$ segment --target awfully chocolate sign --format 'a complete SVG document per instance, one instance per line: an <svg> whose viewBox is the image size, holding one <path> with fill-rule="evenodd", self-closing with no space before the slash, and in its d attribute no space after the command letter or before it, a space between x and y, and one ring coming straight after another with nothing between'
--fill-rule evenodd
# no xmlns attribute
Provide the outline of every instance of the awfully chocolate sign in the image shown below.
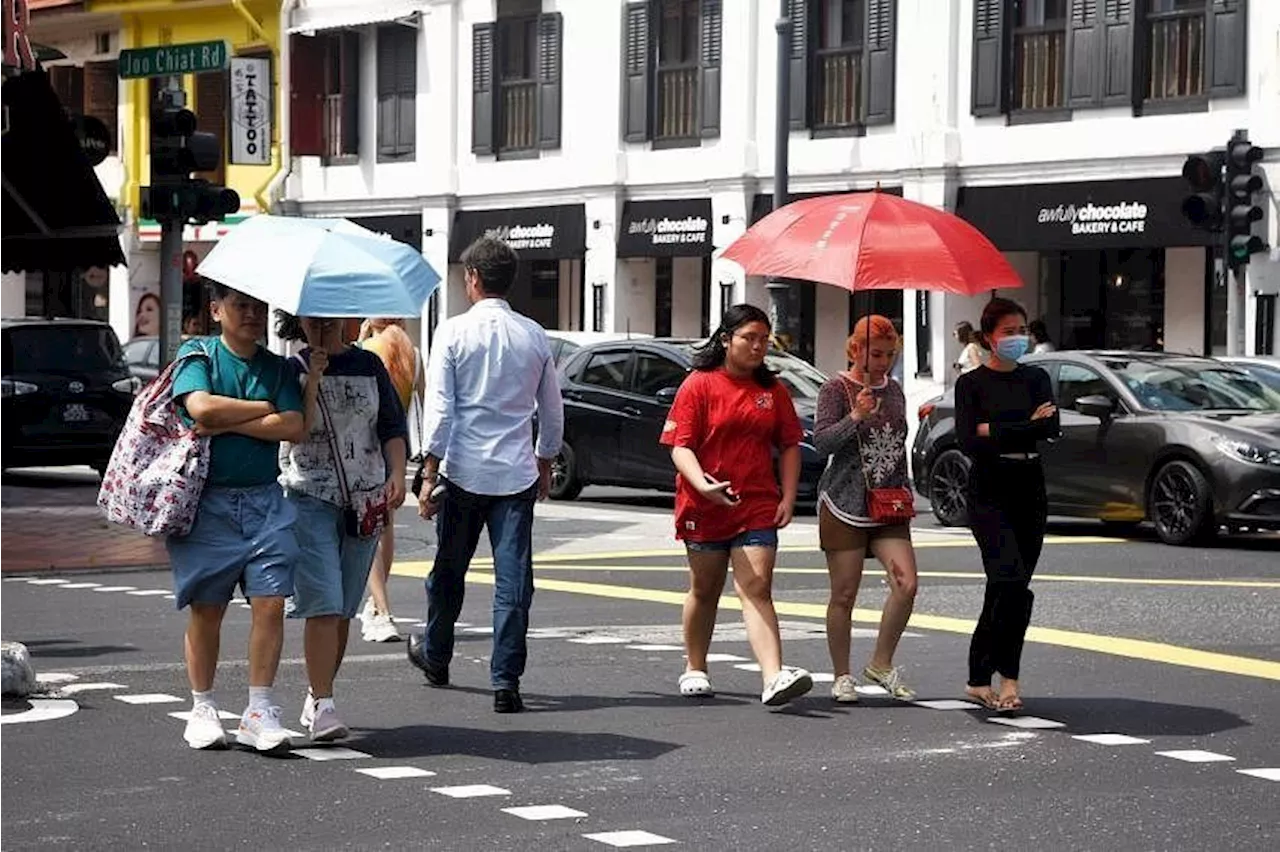
<svg viewBox="0 0 1280 852"><path fill-rule="evenodd" d="M1010 251L1175 247L1212 245L1213 235L1192 226L1181 214L1182 199L1190 191L1181 177L1149 179L988 187L961 187L956 212L983 232L999 249Z"/></svg>
<svg viewBox="0 0 1280 852"><path fill-rule="evenodd" d="M495 239L505 242L524 259L537 260L568 259L582 257L585 253L585 206L578 204L501 210L459 211L456 215L450 238L450 262L457 262L467 247L476 239L483 238Z"/></svg>
<svg viewBox="0 0 1280 852"><path fill-rule="evenodd" d="M712 207L710 198L689 200L625 201L617 249L618 257L661 257L710 255L712 251Z"/></svg>

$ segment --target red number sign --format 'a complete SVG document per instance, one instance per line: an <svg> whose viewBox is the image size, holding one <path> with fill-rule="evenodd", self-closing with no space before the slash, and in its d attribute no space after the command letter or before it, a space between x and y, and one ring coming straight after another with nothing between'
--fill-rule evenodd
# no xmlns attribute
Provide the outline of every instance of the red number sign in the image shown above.
<svg viewBox="0 0 1280 852"><path fill-rule="evenodd" d="M0 65L21 70L36 70L36 55L31 49L31 43L27 39L27 28L31 22L31 10L27 9L27 0L0 0Z"/></svg>

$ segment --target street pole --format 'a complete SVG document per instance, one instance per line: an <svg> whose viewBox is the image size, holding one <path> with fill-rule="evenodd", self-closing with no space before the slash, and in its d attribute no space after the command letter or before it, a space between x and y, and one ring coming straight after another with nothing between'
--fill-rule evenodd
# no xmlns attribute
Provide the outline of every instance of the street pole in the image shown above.
<svg viewBox="0 0 1280 852"><path fill-rule="evenodd" d="M183 220L171 215L161 218L160 267L160 292L163 315L160 331L160 346L161 368L174 360L181 341L183 302L183 283L181 265L183 246ZM181 86L181 77L172 76L168 78L166 89L161 92L158 108L176 108L185 106L185 96ZM153 179L151 192L168 191L168 187L156 186Z"/></svg>
<svg viewBox="0 0 1280 852"><path fill-rule="evenodd" d="M788 203L790 113L790 72L792 27L788 0L780 0L780 13L775 25L777 36L777 73L773 210L777 211ZM769 300L769 311L775 337L787 348L794 347L793 318L789 309L790 285L785 280L771 279L766 284Z"/></svg>

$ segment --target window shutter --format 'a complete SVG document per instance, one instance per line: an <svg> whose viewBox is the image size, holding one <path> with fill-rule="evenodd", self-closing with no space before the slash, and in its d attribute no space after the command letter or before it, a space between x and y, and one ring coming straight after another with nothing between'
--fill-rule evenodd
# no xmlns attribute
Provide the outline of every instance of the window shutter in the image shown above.
<svg viewBox="0 0 1280 852"><path fill-rule="evenodd" d="M399 26L395 40L395 90L394 101L396 105L396 153L408 156L415 151L416 143L417 50L418 28Z"/></svg>
<svg viewBox="0 0 1280 852"><path fill-rule="evenodd" d="M1102 8L1099 23L1099 43L1105 59L1105 66L1102 72L1100 97L1103 105L1132 105L1134 101L1134 85L1135 73L1134 48L1136 27L1134 18L1136 3L1132 0L1102 0Z"/></svg>
<svg viewBox="0 0 1280 852"><path fill-rule="evenodd" d="M356 31L344 31L341 36L340 85L342 100L341 131L341 154L359 156L359 119L361 34Z"/></svg>
<svg viewBox="0 0 1280 852"><path fill-rule="evenodd" d="M1247 43L1245 0L1209 0L1209 24L1206 40L1207 48L1208 90L1211 97L1225 97L1243 95L1246 90L1246 65Z"/></svg>
<svg viewBox="0 0 1280 852"><path fill-rule="evenodd" d="M397 58L395 25L384 26L376 28L376 117L377 155L381 157L397 154L397 93L396 84Z"/></svg>
<svg viewBox="0 0 1280 852"><path fill-rule="evenodd" d="M493 154L495 150L494 128L495 122L494 23L473 25L473 64L472 75L473 91L472 114L472 152L479 155Z"/></svg>
<svg viewBox="0 0 1280 852"><path fill-rule="evenodd" d="M49 68L50 85L54 90L64 110L72 114L82 114L84 102L84 75L82 67L67 65L60 65Z"/></svg>
<svg viewBox="0 0 1280 852"><path fill-rule="evenodd" d="M803 130L809 126L808 105L809 50L809 5L807 0L788 0L788 10L792 28L789 71L790 105L790 126L792 130Z"/></svg>
<svg viewBox="0 0 1280 852"><path fill-rule="evenodd" d="M1066 104L1068 108L1084 108L1100 106L1101 101L1102 55L1098 45L1099 19L1098 0L1071 0L1067 33Z"/></svg>
<svg viewBox="0 0 1280 852"><path fill-rule="evenodd" d="M538 23L538 147L542 149L557 149L561 147L562 54L562 16L558 12L540 16Z"/></svg>
<svg viewBox="0 0 1280 852"><path fill-rule="evenodd" d="M325 52L326 38L292 35L290 47L290 145L292 156L320 156L324 154L324 108Z"/></svg>
<svg viewBox="0 0 1280 852"><path fill-rule="evenodd" d="M700 21L701 33L699 94L700 102L700 136L704 138L716 138L720 136L721 114L721 71L723 24L722 13L722 0L702 0Z"/></svg>
<svg viewBox="0 0 1280 852"><path fill-rule="evenodd" d="M623 112L624 118L623 135L625 142L643 142L649 139L650 133L651 100L650 96L651 72L651 35L648 0L628 3L625 13L624 54L623 61L624 97Z"/></svg>
<svg viewBox="0 0 1280 852"><path fill-rule="evenodd" d="M108 129L109 141L108 152L117 152L118 66L116 60L99 62L87 63L84 69L84 114L101 120Z"/></svg>
<svg viewBox="0 0 1280 852"><path fill-rule="evenodd" d="M894 121L895 79L896 8L896 0L865 0L866 24L863 53L863 102L866 106L864 124L869 126L890 124Z"/></svg>
<svg viewBox="0 0 1280 852"><path fill-rule="evenodd" d="M230 81L229 73L225 71L195 74L195 109L197 117L197 131L214 134L218 139L221 151L217 169L202 174L214 184L222 184L225 179L225 168L227 156L227 103Z"/></svg>
<svg viewBox="0 0 1280 852"><path fill-rule="evenodd" d="M1005 64L1005 0L975 0L974 10L973 64L971 102L971 113L976 116L1000 115L1006 111L1007 101L1005 94L1008 90L1004 82Z"/></svg>

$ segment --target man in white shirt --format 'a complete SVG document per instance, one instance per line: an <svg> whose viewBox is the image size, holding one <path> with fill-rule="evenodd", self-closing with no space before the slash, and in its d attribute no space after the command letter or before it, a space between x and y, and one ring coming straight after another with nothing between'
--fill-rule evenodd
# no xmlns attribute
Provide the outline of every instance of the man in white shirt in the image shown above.
<svg viewBox="0 0 1280 852"><path fill-rule="evenodd" d="M464 314L447 320L439 327L429 358L424 423L425 472L419 499L419 516L437 521L437 554L426 584L429 614L424 635L410 637L408 656L433 686L448 686L456 622L463 604L466 572L483 528L487 526L494 555L493 640L491 679L497 713L512 713L524 710L518 687L526 665L528 616L533 592L532 529L535 502L548 496L552 460L559 453L563 435L563 408L554 361L545 332L536 322L514 311L506 300L517 270L518 257L505 242L482 237L463 253L467 297L473 306ZM431 499L438 483L444 486L443 494ZM538 423L535 453L534 415Z"/></svg>

